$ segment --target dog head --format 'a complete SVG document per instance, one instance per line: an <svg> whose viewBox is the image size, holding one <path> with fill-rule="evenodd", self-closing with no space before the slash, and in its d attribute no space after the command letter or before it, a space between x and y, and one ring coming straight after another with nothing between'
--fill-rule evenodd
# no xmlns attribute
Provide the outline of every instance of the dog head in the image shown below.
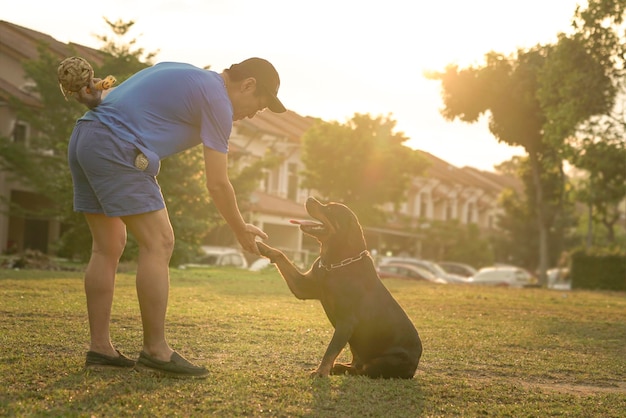
<svg viewBox="0 0 626 418"><path fill-rule="evenodd" d="M340 203L331 202L327 204L323 204L311 196L306 202L305 206L308 214L317 221L292 220L291 222L300 226L302 232L315 238L320 242L322 259L327 263L334 263L356 255L367 248L361 226L355 214L346 206Z"/></svg>

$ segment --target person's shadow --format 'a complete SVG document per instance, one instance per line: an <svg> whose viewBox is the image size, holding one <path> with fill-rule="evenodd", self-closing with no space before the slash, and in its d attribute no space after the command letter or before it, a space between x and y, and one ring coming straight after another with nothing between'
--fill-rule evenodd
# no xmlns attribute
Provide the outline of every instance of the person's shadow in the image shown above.
<svg viewBox="0 0 626 418"><path fill-rule="evenodd" d="M176 388L191 381L156 377L152 376L146 380L146 375L133 370L123 370L117 369L92 371L76 368L48 384L48 390L67 392L71 401L66 403L55 403L48 406L45 412L46 416L94 416L88 408L92 404L95 411L112 402L127 402L121 398L131 395L135 397L141 397L143 393L147 393L158 390L163 390L163 387L170 386ZM129 416L133 414L129 411Z"/></svg>

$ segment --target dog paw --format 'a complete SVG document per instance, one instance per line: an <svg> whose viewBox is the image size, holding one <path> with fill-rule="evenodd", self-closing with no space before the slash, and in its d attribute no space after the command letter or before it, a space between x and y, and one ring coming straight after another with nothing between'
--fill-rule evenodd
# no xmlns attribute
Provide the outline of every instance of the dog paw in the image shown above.
<svg viewBox="0 0 626 418"><path fill-rule="evenodd" d="M319 370L315 370L310 373L310 377L314 379L317 378L323 378L328 377L328 373L326 374L323 373L318 369Z"/></svg>
<svg viewBox="0 0 626 418"><path fill-rule="evenodd" d="M256 241L257 248L258 248L262 255L266 255L264 254L272 247L270 247L266 244L260 241Z"/></svg>
<svg viewBox="0 0 626 418"><path fill-rule="evenodd" d="M267 258L269 258L272 263L275 263L277 257L280 253L281 252L277 250L260 241L257 241L256 244L259 251L261 255Z"/></svg>

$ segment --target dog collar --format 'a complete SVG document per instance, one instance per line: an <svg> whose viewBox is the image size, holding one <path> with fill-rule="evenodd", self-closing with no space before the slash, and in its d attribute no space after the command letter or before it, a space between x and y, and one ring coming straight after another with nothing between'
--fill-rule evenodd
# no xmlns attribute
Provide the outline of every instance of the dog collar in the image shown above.
<svg viewBox="0 0 626 418"><path fill-rule="evenodd" d="M331 264L328 266L324 265L321 259L319 260L318 267L326 270L329 271L333 269L342 267L348 265L352 263L360 260L364 257L369 254L368 250L364 250L357 256L345 259L340 262Z"/></svg>

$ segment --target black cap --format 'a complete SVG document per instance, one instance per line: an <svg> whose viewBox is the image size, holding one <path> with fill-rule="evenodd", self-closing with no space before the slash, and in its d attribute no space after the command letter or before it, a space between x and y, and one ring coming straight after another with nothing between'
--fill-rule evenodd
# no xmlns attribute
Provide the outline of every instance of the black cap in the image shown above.
<svg viewBox="0 0 626 418"><path fill-rule="evenodd" d="M228 70L233 73L237 79L243 79L249 77L256 78L257 86L261 88L269 99L268 109L276 113L281 113L287 110L277 96L278 91L280 84L280 78L274 66L268 61L264 59L255 57L243 61L237 64L233 64Z"/></svg>

